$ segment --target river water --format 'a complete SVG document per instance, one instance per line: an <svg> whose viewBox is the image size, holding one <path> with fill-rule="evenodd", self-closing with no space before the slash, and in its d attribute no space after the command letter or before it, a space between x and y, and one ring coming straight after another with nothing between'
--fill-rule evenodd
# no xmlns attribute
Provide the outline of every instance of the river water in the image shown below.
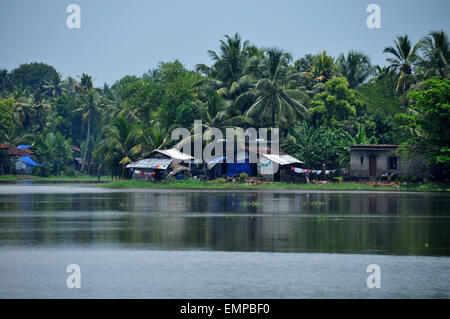
<svg viewBox="0 0 450 319"><path fill-rule="evenodd" d="M90 184L48 184L21 183L0 185L0 298L11 298L278 298L450 298L450 195L443 193L298 191L262 190L258 191L119 190L106 189ZM68 264L78 264L81 269L81 289L69 289L66 285ZM380 265L381 288L368 289L366 267L371 264Z"/></svg>

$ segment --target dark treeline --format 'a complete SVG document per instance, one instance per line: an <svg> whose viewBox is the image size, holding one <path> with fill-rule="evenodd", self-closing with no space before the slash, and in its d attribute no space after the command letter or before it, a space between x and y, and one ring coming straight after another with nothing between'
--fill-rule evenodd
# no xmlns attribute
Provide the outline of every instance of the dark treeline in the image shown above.
<svg viewBox="0 0 450 319"><path fill-rule="evenodd" d="M396 37L391 47L379 48L386 54L387 66L372 65L368 56L362 52L351 50L333 58L324 51L317 54L308 54L294 62L292 55L283 49L259 47L235 34L221 39L218 51L208 51L212 61L211 65L198 64L194 70L187 70L180 61L163 62L140 77L127 75L110 86L106 84L101 88L94 87L91 75L82 74L78 80L71 77L64 78L53 67L42 63L24 64L12 71L0 70L0 141L14 145L31 144L35 161L47 164L35 169L37 175L73 173L69 165L74 156L71 145L81 148L80 155L85 161L82 169L92 174L102 173L120 177L124 176L124 167L130 162L143 157L156 148L173 146L175 142L170 140L170 131L177 126L192 129L194 119L201 119L205 128L250 127L280 127L281 149L304 161L308 167L348 167L349 146L353 144L399 144L405 154L413 148L425 154L436 178L446 178L450 161L449 73L450 47L447 34L443 31L434 31L425 36L417 43L412 43L407 35ZM7 172L12 166L12 160L2 152L0 161Z"/></svg>

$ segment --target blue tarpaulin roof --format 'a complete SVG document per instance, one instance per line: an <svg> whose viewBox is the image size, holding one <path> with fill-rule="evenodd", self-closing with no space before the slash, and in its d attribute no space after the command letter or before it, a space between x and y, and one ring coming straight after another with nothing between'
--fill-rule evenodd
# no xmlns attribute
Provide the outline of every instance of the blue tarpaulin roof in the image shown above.
<svg viewBox="0 0 450 319"><path fill-rule="evenodd" d="M30 145L19 145L18 148L20 149L24 149L29 148L32 146Z"/></svg>
<svg viewBox="0 0 450 319"><path fill-rule="evenodd" d="M21 160L26 164L32 166L39 166L39 164L35 162L35 161L30 158L30 156L21 156Z"/></svg>

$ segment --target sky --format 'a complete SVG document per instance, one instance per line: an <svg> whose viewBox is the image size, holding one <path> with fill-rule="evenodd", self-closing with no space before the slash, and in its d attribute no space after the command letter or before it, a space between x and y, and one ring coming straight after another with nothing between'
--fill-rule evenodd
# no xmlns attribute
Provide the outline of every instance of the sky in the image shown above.
<svg viewBox="0 0 450 319"><path fill-rule="evenodd" d="M219 42L227 34L232 35L237 32L245 39L260 47L276 47L284 49L292 54L295 60L309 53L317 53L323 50L335 57L351 49L362 51L370 57L373 64L384 65L387 55L382 52L384 47L393 45L394 37L407 33L414 42L433 30L443 30L450 34L450 0L324 0L318 1L302 0L144 0L0 0L0 69L11 70L24 63L41 62L54 66L62 75L76 77L86 73L93 76L95 85L111 84L125 75L141 75L151 69L155 68L160 61L168 62L178 59L190 70L198 63L212 64L206 50L218 50ZM66 8L71 4L78 4L81 9L81 27L71 29L66 26L67 16ZM367 5L378 4L381 10L381 28L369 29L365 23L369 15L366 11Z"/></svg>

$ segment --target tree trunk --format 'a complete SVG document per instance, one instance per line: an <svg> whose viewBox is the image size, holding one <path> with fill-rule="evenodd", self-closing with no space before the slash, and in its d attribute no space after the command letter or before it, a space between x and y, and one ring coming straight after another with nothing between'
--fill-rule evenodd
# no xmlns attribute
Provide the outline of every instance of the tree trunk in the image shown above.
<svg viewBox="0 0 450 319"><path fill-rule="evenodd" d="M87 152L88 148L90 133L90 123L91 119L92 118L88 117L87 128L87 135L86 140L84 153L83 158L82 164L81 171L84 172L84 165L86 161Z"/></svg>
<svg viewBox="0 0 450 319"><path fill-rule="evenodd" d="M272 128L276 127L275 126L275 111L273 106L273 104L271 109L272 111Z"/></svg>

